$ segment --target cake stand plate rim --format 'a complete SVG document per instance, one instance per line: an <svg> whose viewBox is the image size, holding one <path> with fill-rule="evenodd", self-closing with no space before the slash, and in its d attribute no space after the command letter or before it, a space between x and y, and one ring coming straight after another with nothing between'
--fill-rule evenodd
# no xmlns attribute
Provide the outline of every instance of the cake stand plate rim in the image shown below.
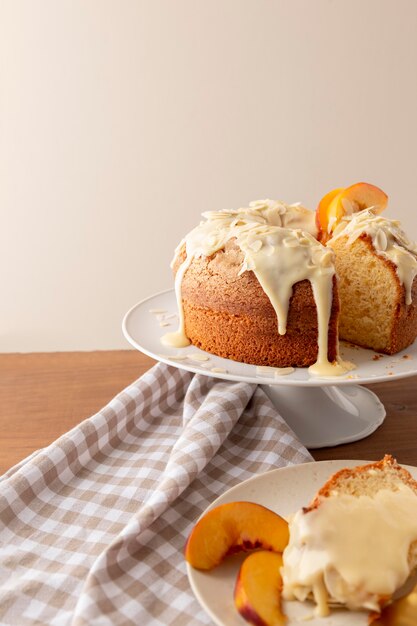
<svg viewBox="0 0 417 626"><path fill-rule="evenodd" d="M371 384L401 379L417 375L417 341L396 356L378 355L376 360L374 351L358 347L351 348L345 347L343 357L354 362L359 360L357 369L345 376L328 378L308 375L307 368L296 368L294 373L284 376L275 376L271 367L271 376L257 374L255 365L240 363L219 357L193 346L179 349L167 348L160 343L160 337L167 332L174 330L177 322L169 320L170 326L160 326L155 316L149 311L157 309L165 309L172 317L176 312L175 291L171 288L156 293L143 299L131 307L124 316L122 323L122 332L128 343L141 352L160 362L194 373L234 382L247 382L253 384L304 387L318 387ZM204 356L208 361L194 361L189 358L177 361L170 357L178 356L183 357L190 354ZM214 372L206 363L219 369L225 369L225 372Z"/></svg>

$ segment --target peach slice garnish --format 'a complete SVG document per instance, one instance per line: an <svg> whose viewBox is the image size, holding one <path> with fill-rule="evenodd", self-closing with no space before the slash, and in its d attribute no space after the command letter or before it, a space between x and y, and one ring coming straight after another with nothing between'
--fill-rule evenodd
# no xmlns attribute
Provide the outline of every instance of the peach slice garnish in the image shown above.
<svg viewBox="0 0 417 626"><path fill-rule="evenodd" d="M345 188L336 188L325 195L320 201L318 206L316 210L316 224L318 228L320 233L327 232L328 218L328 210L329 206L336 196L338 196Z"/></svg>
<svg viewBox="0 0 417 626"><path fill-rule="evenodd" d="M251 554L244 561L241 567L237 578L234 595L235 605L242 617L255 626L281 626L286 623L286 618L281 609L281 592L282 582L280 572L282 564L282 554L271 552L260 551Z"/></svg>
<svg viewBox="0 0 417 626"><path fill-rule="evenodd" d="M372 208L376 214L380 213L386 208L388 201L388 196L379 188L368 183L360 182L343 189L335 189L324 196L317 207L316 216L316 222L319 229L319 239L322 243L326 243L330 239L335 228L343 217L347 216L367 208Z"/></svg>
<svg viewBox="0 0 417 626"><path fill-rule="evenodd" d="M282 552L288 542L289 534L287 522L277 514L265 507L255 503L242 501L223 504L207 512L195 525L188 539L185 549L185 557L189 564L200 570L209 570L221 563L226 556L234 553L259 548L278 552Z"/></svg>

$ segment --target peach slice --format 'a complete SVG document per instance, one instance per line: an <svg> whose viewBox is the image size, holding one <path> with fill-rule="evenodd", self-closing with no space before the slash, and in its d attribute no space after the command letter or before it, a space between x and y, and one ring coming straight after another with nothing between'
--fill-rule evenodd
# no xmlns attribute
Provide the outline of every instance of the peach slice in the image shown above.
<svg viewBox="0 0 417 626"><path fill-rule="evenodd" d="M330 204L334 199L337 196L344 191L344 188L336 188L325 195L320 201L316 211L316 224L320 232L327 232L328 218L328 209Z"/></svg>
<svg viewBox="0 0 417 626"><path fill-rule="evenodd" d="M277 514L265 507L256 503L240 501L223 504L207 512L195 525L188 539L185 549L185 558L193 567L203 570L209 570L221 563L227 555L238 552L261 548L278 552L282 552L288 542L289 534L287 522Z"/></svg>
<svg viewBox="0 0 417 626"><path fill-rule="evenodd" d="M324 244L331 236L336 226L344 216L349 215L367 208L373 208L374 213L380 213L386 208L388 201L388 196L379 188L368 183L360 182L343 189L336 189L326 194L320 202L316 212L316 220L319 230L319 239Z"/></svg>
<svg viewBox="0 0 417 626"><path fill-rule="evenodd" d="M280 595L282 583L280 572L282 565L282 555L272 552L260 551L251 554L244 561L240 569L236 583L234 596L235 606L244 619L256 626L281 626L286 623L286 618L281 609L281 599Z"/></svg>

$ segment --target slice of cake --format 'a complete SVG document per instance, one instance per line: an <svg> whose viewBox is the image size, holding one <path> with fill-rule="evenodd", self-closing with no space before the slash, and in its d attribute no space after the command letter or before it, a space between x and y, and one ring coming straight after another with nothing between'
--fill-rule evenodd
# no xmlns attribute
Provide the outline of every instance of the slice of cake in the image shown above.
<svg viewBox="0 0 417 626"><path fill-rule="evenodd" d="M349 469L344 469L333 475L319 491L310 505L295 514L289 524L290 536L289 543L283 554L283 595L284 599L315 600L317 614L323 616L329 613L329 604L343 605L349 609L365 609L378 611L391 600L392 596L406 581L417 565L417 481L388 454L381 461Z"/></svg>
<svg viewBox="0 0 417 626"><path fill-rule="evenodd" d="M327 244L335 253L335 262L341 305L341 311L339 321L339 337L358 345L388 354L395 354L410 345L417 337L417 246L409 240L401 229L398 221L387 219L377 215L371 209L356 213L342 220Z"/></svg>

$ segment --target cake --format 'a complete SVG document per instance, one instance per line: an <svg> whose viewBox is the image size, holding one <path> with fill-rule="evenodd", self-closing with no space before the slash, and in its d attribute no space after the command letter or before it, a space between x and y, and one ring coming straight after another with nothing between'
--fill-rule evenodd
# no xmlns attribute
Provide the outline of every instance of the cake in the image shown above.
<svg viewBox="0 0 417 626"><path fill-rule="evenodd" d="M401 229L398 221L386 219L369 209L357 213L348 218L343 219L326 245L335 251L335 265L338 278L338 289L341 305L339 321L339 338L385 354L395 354L410 345L414 340L417 334L417 246L409 240Z"/></svg>
<svg viewBox="0 0 417 626"><path fill-rule="evenodd" d="M267 200L254 202L247 208L230 211L210 212L203 214L205 221L187 235L177 248L173 264L180 321L179 331L164 336L164 343L180 347L190 343L211 353L241 362L274 367L304 366L317 366L322 371L333 364L332 371L338 367L338 338L337 331L339 308L333 251L318 242L314 213L302 207Z"/></svg>
<svg viewBox="0 0 417 626"><path fill-rule="evenodd" d="M298 511L289 522L290 540L283 554L283 567L281 571L283 582L283 598L289 600L300 600L313 599L316 604L316 613L321 616L329 614L329 604L342 605L349 609L365 609L378 612L391 600L394 593L406 582L417 567L417 483L406 469L401 467L389 454L380 461L350 469L344 469L334 474L318 492L309 506Z"/></svg>
<svg viewBox="0 0 417 626"><path fill-rule="evenodd" d="M353 366L340 360L338 349L339 337L355 344L392 355L412 343L417 335L417 247L409 241L396 221L378 215L386 207L387 195L376 187L362 182L347 188L337 189L325 195L315 213L298 204L288 205L282 202L269 200L254 201L247 208L203 213L204 220L186 236L177 248L172 265L175 276L175 288L180 321L177 332L164 335L162 341L165 345L183 347L192 344L210 353L244 363L280 368L309 367L311 373L326 376L346 373Z"/></svg>

